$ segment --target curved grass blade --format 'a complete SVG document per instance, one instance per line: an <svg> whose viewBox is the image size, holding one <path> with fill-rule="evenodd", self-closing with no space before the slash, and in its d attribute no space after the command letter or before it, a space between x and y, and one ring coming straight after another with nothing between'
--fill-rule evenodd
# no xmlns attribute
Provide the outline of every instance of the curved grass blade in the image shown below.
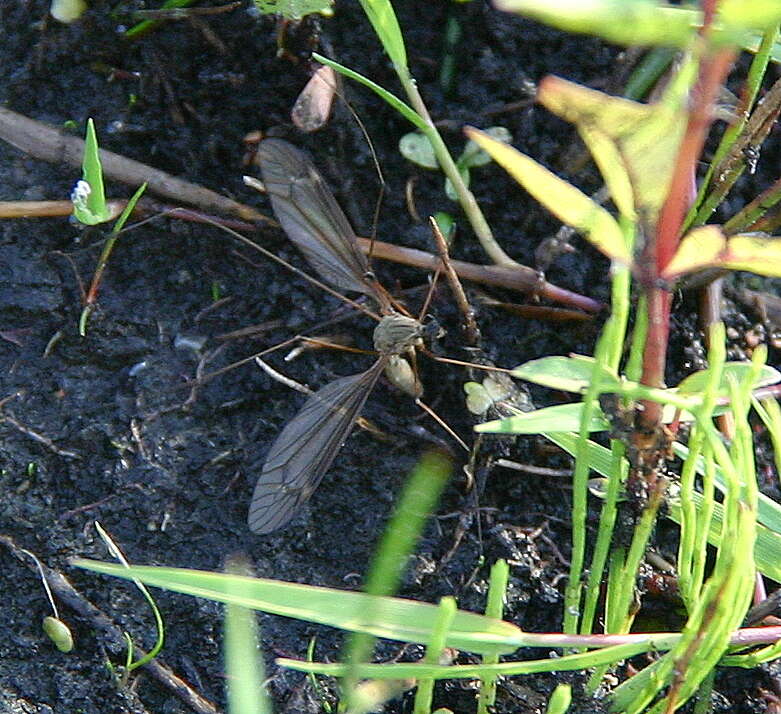
<svg viewBox="0 0 781 714"><path fill-rule="evenodd" d="M388 360L381 358L367 371L335 380L311 395L299 413L288 423L272 445L254 491L248 518L250 530L258 534L267 534L285 525L316 490L350 432L368 396Z"/></svg>
<svg viewBox="0 0 781 714"><path fill-rule="evenodd" d="M305 153L282 139L270 138L261 142L259 152L263 181L270 196L275 214L286 233L324 280L340 290L364 293L379 299L377 291L365 278L370 269L366 259L359 249L354 231L325 182Z"/></svg>

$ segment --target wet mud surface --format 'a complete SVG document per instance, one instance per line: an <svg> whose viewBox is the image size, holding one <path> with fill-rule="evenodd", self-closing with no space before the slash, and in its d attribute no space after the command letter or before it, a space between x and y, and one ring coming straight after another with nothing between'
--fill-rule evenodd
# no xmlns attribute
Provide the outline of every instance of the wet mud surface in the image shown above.
<svg viewBox="0 0 781 714"><path fill-rule="evenodd" d="M558 631L569 543L569 479L492 469L480 498L480 524L461 517L473 504L460 468L465 459L451 439L382 379L363 412L384 434L383 439L356 428L318 491L289 528L269 536L253 536L246 527L247 506L259 467L273 439L304 399L248 362L193 389L191 380L300 334L349 333L359 347L370 347L372 320L354 315L318 332L316 325L346 316L339 302L211 227L162 218L123 234L114 251L85 338L78 335L82 285L89 282L103 242L98 231L80 231L63 219L3 220L0 225L0 533L66 576L78 591L146 649L153 643L154 625L146 605L131 585L72 568L73 556L109 558L92 525L98 519L134 563L220 570L230 554L245 553L263 577L341 588L357 588L405 477L424 449L443 445L455 454L455 474L406 574L401 595L430 602L454 594L463 609L483 610L489 565L501 556L512 563L507 618L529 631ZM289 110L309 76L305 65L277 57L275 22L239 8L223 14L167 23L138 41L123 44L117 31L131 20L117 4L97 2L82 22L68 27L44 20L47 3L30 0L0 6L0 101L7 108L80 134L87 117L94 117L102 146L270 212L268 201L242 184L243 137L248 131L273 128L312 154L360 235L369 235L380 185L365 136L341 103L326 128L308 137L290 127ZM602 89L615 78L617 50L589 39L569 37L496 12L477 1L460 8L445 2L398 2L413 72L454 153L460 153L462 124L507 126L516 145L566 176L569 159L579 151L570 128L526 101L525 84L552 73ZM91 623L60 604L78 643L73 654L59 654L39 631L49 606L32 562L0 547L0 712L187 712L192 710L143 671L119 689L104 662L123 657ZM414 222L405 205L405 185L413 177L416 209L423 218L440 209L459 214L443 193L441 176L408 164L397 151L397 141L410 127L379 99L353 84L343 89L374 145L386 183L376 232L381 239L432 251L427 224ZM168 637L161 660L221 710L224 706L220 605L157 591ZM600 320L566 324L527 319L490 307L478 309L485 352L499 365L512 366L543 355L591 351ZM520 262L533 263L535 248L559 227L494 165L473 172L472 186L503 248ZM304 657L310 637L317 636L316 659L336 658L342 635L300 621L261 616L270 686L278 712L318 712L321 707L304 677L275 667L274 656ZM334 18L321 22L320 49L398 93L394 76L356 2L339 2ZM42 163L3 143L0 147L0 200L64 199L80 174L72 167ZM471 419L462 403L466 370L421 359L426 399L463 437L470 438ZM373 357L316 350L286 364L280 351L267 358L276 368L313 387L367 369ZM548 280L604 302L609 264L577 238L578 252L555 261ZM540 712L557 681L580 682L577 675L526 678L500 685L497 712ZM693 299L679 299L672 363L678 374L697 368L702 355ZM428 277L418 270L377 262L376 273L386 287L418 310ZM464 360L457 313L447 288L440 287L430 308L448 331L441 353ZM565 470L569 461L534 439L495 445L518 462ZM752 702L766 675L732 673L721 689L732 711L757 711ZM456 54L456 78L446 93L439 83L445 20L456 15L464 32ZM474 711L476 684L467 681L440 683L434 702L458 712ZM278 229L260 228L253 239L301 267L307 267ZM735 350L759 319L747 309L731 309ZM453 255L484 263L464 219ZM387 704L388 712L411 711L411 695ZM587 171L574 180L587 191L600 187ZM377 652L382 657L397 657L401 646L386 642ZM132 189L109 181L110 196L129 196ZM575 711L598 712L600 703L579 700ZM533 389L540 405L565 398ZM491 290L500 300L528 302L530 298Z"/></svg>

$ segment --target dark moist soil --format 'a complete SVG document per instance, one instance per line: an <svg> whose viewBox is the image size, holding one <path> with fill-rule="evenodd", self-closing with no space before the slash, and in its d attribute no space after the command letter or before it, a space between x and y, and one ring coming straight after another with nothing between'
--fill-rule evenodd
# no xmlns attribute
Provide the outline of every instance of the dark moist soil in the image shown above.
<svg viewBox="0 0 781 714"><path fill-rule="evenodd" d="M339 588L357 588L405 476L425 449L444 444L455 453L456 473L406 575L400 594L428 602L453 594L464 609L483 609L489 565L502 556L512 563L507 618L529 631L559 631L569 543L569 481L493 468L480 498L481 526L463 516L473 502L461 474L462 454L410 401L381 382L364 412L388 437L383 441L356 429L314 497L289 527L268 537L250 535L244 521L253 484L272 439L301 404L303 397L269 378L251 363L217 377L191 395L187 383L200 367L209 373L334 317L340 303L212 228L162 218L123 235L114 252L85 338L79 338L80 284L90 280L102 241L99 233L78 230L64 219L3 221L0 242L0 396L4 404L0 424L0 532L69 578L78 591L146 649L152 645L154 628L147 606L132 585L72 568L70 557L109 558L92 525L98 519L133 562L219 570L231 554L246 553L260 576ZM135 43L120 40L130 3L96 2L81 22L67 27L45 19L46 1L4 2L0 10L0 102L19 113L82 134L86 117L94 117L102 146L271 212L266 200L242 185L243 135L273 127L312 153L360 233L369 234L379 185L365 137L350 113L340 104L327 127L308 137L289 126L289 110L308 77L306 63L277 58L275 22L240 7L228 13L164 24ZM510 128L515 144L563 174L579 152L571 128L524 101L526 84L551 72L593 87L608 88L620 74L616 49L582 37L570 37L494 11L478 1L461 6L444 2L397 2L413 73L453 149L460 153L462 124ZM90 622L59 603L76 636L76 650L67 656L55 650L39 629L50 608L35 570L1 547L3 607L0 611L0 712L185 712L191 709L143 671L119 689L105 665L123 659ZM344 92L371 137L387 183L377 231L383 239L431 250L428 227L413 221L405 206L405 185L412 177L419 215L458 210L443 195L442 178L403 161L396 145L409 126L373 94L349 84ZM220 605L157 590L168 636L161 660L221 709L224 705ZM526 319L486 307L479 314L487 355L508 367L542 355L591 351L599 323L554 323ZM305 677L275 667L274 656L304 657L310 637L317 636L316 660L338 657L342 634L293 620L263 615L261 627L276 711L317 712L321 707ZM559 227L493 165L474 172L473 187L499 239L510 254L528 264L541 240ZM334 18L321 21L320 49L397 92L392 71L356 2L338 2ZM0 200L67 198L79 171L64 165L46 165L3 143L0 147ZM579 675L529 677L500 684L496 712L537 712L560 680L575 683L575 711L597 712L602 706L583 697ZM608 296L607 262L578 240L578 253L560 258L548 273L549 280L602 301ZM465 370L422 361L426 398L462 434L469 436L471 423L461 401ZM287 364L274 354L272 363L312 387L367 368L372 358L318 351ZM700 366L703 355L692 298L678 299L672 357L673 378ZM719 680L722 711L760 712L759 687L773 688L764 673L731 672ZM536 440L519 440L500 445L516 461L566 469L568 461ZM441 351L463 359L457 316L446 288L438 291L432 310L449 331ZM475 711L475 682L455 681L437 685L435 703L458 712ZM439 82L447 17L462 23L453 85L445 92ZM383 283L398 294L426 285L425 274L386 263L375 267ZM278 229L263 229L256 239L301 267L303 263ZM734 350L745 349L745 335L758 318L729 307ZM461 259L485 260L462 219L454 251ZM357 316L331 330L354 332L358 345L369 345L372 324ZM747 195L768 181L763 167L775 165L776 152L764 155L759 174L747 182ZM260 323L274 326L245 339L223 339L221 335ZM410 711L410 694L387 704L388 712ZM387 642L378 649L384 659L401 655L402 646ZM574 180L586 190L599 188L594 176L581 172ZM541 405L565 398L539 390L532 395ZM128 196L130 188L110 182L110 195ZM763 459L769 485L777 481L770 459ZM498 299L526 302L529 298L493 291ZM412 308L420 304L419 290L408 297Z"/></svg>

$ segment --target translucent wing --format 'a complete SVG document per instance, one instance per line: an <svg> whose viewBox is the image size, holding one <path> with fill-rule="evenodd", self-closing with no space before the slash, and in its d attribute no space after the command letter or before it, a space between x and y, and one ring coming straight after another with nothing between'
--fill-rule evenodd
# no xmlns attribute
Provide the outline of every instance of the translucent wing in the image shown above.
<svg viewBox="0 0 781 714"><path fill-rule="evenodd" d="M310 396L299 413L288 423L272 445L253 493L248 519L250 530L259 534L269 533L286 524L315 491L353 427L354 423L385 364L385 359L380 359L366 372L338 379L328 384Z"/></svg>
<svg viewBox="0 0 781 714"><path fill-rule="evenodd" d="M359 292L375 296L377 291L363 278L369 270L368 262L358 247L354 231L323 179L305 154L291 144L281 139L270 138L261 142L259 152L263 181L270 196L275 214L286 233L324 280L340 290Z"/></svg>

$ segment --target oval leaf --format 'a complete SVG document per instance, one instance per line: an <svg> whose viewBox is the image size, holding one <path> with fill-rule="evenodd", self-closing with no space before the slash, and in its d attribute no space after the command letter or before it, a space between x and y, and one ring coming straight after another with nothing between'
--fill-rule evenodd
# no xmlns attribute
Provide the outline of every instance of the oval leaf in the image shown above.
<svg viewBox="0 0 781 714"><path fill-rule="evenodd" d="M431 169L438 169L439 167L433 148L428 138L420 132L411 132L402 136L399 142L399 151L406 159L424 168Z"/></svg>

